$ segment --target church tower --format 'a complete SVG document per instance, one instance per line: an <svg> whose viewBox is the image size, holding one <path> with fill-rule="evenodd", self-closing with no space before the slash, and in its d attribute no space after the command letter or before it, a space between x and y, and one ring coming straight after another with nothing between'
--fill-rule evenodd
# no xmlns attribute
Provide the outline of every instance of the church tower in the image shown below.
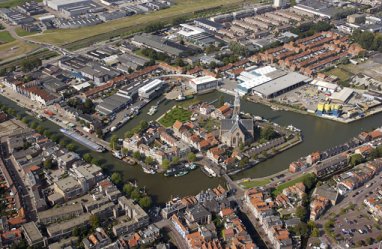
<svg viewBox="0 0 382 249"><path fill-rule="evenodd" d="M234 103L232 119L238 121L239 121L240 113L240 97L238 92L235 93L235 98Z"/></svg>

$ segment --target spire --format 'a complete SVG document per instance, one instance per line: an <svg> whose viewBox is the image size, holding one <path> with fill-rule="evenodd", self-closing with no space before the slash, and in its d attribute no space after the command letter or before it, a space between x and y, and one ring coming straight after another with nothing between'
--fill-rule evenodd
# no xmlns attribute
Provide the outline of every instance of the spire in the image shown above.
<svg viewBox="0 0 382 249"><path fill-rule="evenodd" d="M240 109L240 97L238 92L236 90L235 95L235 97L233 110L233 114L232 119L237 120L235 121L239 121Z"/></svg>

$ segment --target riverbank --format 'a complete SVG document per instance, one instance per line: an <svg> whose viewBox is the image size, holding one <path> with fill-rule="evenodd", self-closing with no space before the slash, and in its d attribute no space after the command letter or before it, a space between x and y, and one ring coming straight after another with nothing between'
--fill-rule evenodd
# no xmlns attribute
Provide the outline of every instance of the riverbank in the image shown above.
<svg viewBox="0 0 382 249"><path fill-rule="evenodd" d="M329 120L345 124L349 124L354 122L359 121L372 116L376 114L382 113L382 106L376 107L369 111L364 112L364 116L361 117L359 116L352 118L345 119L333 117L331 116L321 116L317 115L314 113L289 106L283 105L283 104L267 100L268 99L261 98L254 95L250 95L252 96L247 96L246 99L247 100L251 102L268 106L272 109L276 111L289 111L294 112L305 115L309 115L317 118Z"/></svg>

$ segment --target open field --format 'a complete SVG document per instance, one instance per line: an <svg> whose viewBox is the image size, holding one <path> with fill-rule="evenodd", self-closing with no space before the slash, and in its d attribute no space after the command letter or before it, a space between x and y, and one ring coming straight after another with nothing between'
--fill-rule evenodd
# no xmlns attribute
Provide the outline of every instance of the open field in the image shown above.
<svg viewBox="0 0 382 249"><path fill-rule="evenodd" d="M27 44L21 41L13 41L8 43L0 45L0 61L2 61L28 53L37 48L37 46L35 45Z"/></svg>
<svg viewBox="0 0 382 249"><path fill-rule="evenodd" d="M8 31L1 31L0 34L0 43L7 43L11 42L15 40L10 34Z"/></svg>
<svg viewBox="0 0 382 249"><path fill-rule="evenodd" d="M333 75L339 78L340 81L345 82L349 80L353 75L349 72L344 70L345 69L338 68L334 68L330 70L324 73L329 76L332 75Z"/></svg>
<svg viewBox="0 0 382 249"><path fill-rule="evenodd" d="M352 64L350 63L345 65L341 65L341 69L342 68L348 72L350 72L354 74L358 74L361 73L380 81L382 81L382 55L380 54L375 54L369 58L364 62L357 65Z"/></svg>
<svg viewBox="0 0 382 249"><path fill-rule="evenodd" d="M27 0L0 0L0 8L6 8L13 7L17 5L21 4L25 2L27 2ZM34 0L37 2L42 2L42 0Z"/></svg>
<svg viewBox="0 0 382 249"><path fill-rule="evenodd" d="M290 181L284 182L286 183L281 184L278 186L276 188L272 193L273 196L276 196L281 193L283 189L290 187L300 182L304 182L304 180L308 178L313 174L306 174L302 176Z"/></svg>
<svg viewBox="0 0 382 249"><path fill-rule="evenodd" d="M166 127L168 127L172 126L175 122L177 120L182 121L180 122L185 122L189 120L192 113L189 111L179 107L175 107L163 116L159 121L159 123Z"/></svg>
<svg viewBox="0 0 382 249"><path fill-rule="evenodd" d="M16 34L21 37L27 36L38 33L36 32L30 32L23 29L19 27L15 29Z"/></svg>
<svg viewBox="0 0 382 249"><path fill-rule="evenodd" d="M270 183L270 179L264 179L260 180L254 180L246 181L239 184L244 188L247 189L255 187L260 187L265 185L269 183Z"/></svg>
<svg viewBox="0 0 382 249"><path fill-rule="evenodd" d="M241 0L177 0L175 5L167 9L162 10L141 15L137 15L112 21L94 26L86 27L77 29L63 30L47 31L40 35L35 35L32 39L36 41L50 43L58 45L64 45L83 39L112 32L116 33L115 36L132 32L138 31L150 24L158 22L171 22L174 18L192 15L195 11L199 11L211 8L223 6L232 8L239 5L245 1Z"/></svg>

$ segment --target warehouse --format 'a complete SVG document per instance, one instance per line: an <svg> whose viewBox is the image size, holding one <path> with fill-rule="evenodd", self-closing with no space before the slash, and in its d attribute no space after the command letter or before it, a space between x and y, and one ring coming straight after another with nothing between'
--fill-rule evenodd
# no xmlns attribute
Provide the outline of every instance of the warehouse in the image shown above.
<svg viewBox="0 0 382 249"><path fill-rule="evenodd" d="M111 96L104 99L101 103L96 106L96 111L104 115L110 115L116 113L127 106L132 101L131 97L122 92L118 91L117 93Z"/></svg>
<svg viewBox="0 0 382 249"><path fill-rule="evenodd" d="M189 82L190 87L197 93L200 93L212 90L217 88L219 83L218 79L214 78L216 77L208 76L202 76L204 77L200 77L192 79Z"/></svg>
<svg viewBox="0 0 382 249"><path fill-rule="evenodd" d="M90 0L44 0L44 5L48 6L50 8L58 11L64 8L73 7L78 6L84 4L90 4L93 2Z"/></svg>
<svg viewBox="0 0 382 249"><path fill-rule="evenodd" d="M138 94L141 99L151 99L155 97L160 93L163 86L163 81L159 79L154 79L156 80L153 80L147 84L143 86L138 89Z"/></svg>
<svg viewBox="0 0 382 249"><path fill-rule="evenodd" d="M272 98L278 96L291 90L301 86L308 83L311 79L308 77L301 74L295 72L291 72L284 76L275 79L265 83L253 88L253 94L259 95L260 97L267 98Z"/></svg>
<svg viewBox="0 0 382 249"><path fill-rule="evenodd" d="M140 47L145 47L153 49L159 52L162 52L172 56L185 56L191 50L186 47L180 44L174 42L162 37L156 35L146 34L143 34L139 35L133 36L132 43Z"/></svg>
<svg viewBox="0 0 382 249"><path fill-rule="evenodd" d="M333 102L340 103L347 103L349 99L350 99L354 92L351 88L344 87L341 91L337 92L334 92L330 98L331 98Z"/></svg>

